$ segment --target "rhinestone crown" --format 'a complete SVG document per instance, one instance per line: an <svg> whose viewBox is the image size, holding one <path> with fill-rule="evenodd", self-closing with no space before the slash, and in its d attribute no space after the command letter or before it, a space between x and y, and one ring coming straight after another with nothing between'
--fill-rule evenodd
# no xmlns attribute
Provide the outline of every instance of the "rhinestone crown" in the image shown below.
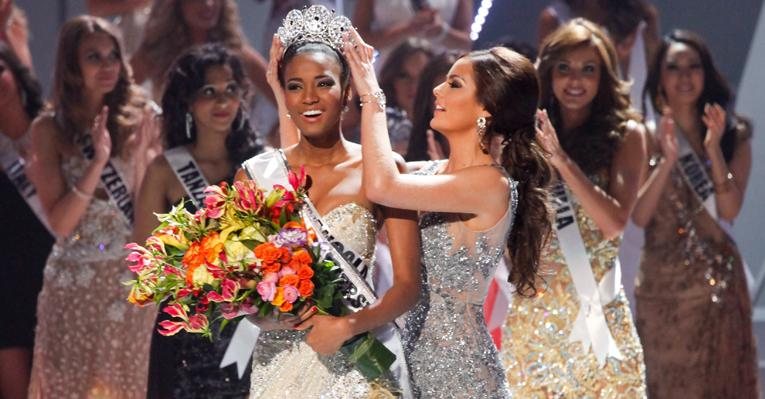
<svg viewBox="0 0 765 399"><path fill-rule="evenodd" d="M301 11L296 9L290 11L283 21L283 26L279 27L277 33L285 49L290 46L298 43L309 42L319 42L324 43L337 50L341 50L343 42L343 34L353 28L351 22L347 17L334 15L334 12L321 5L314 5Z"/></svg>

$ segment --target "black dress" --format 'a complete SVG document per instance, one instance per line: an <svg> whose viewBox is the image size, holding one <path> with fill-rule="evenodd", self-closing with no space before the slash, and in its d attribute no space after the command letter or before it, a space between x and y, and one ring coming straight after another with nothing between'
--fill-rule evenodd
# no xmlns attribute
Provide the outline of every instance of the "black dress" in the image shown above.
<svg viewBox="0 0 765 399"><path fill-rule="evenodd" d="M42 272L54 241L50 234L27 204L5 173L0 172L0 253L2 257L0 264L0 303L4 304L3 315L3 327L0 327L0 348L20 347L33 348L36 317L37 298L42 286Z"/></svg>
<svg viewBox="0 0 765 399"><path fill-rule="evenodd" d="M155 329L152 337L150 357L147 399L183 398L248 398L250 385L250 361L241 380L238 376L236 365L233 364L221 369L219 365L237 325L237 322L231 322L219 333L219 322L213 322L211 327L214 337L213 342L201 336L182 332L170 337L163 336ZM194 213L196 209L188 198L184 198L187 210ZM157 323L170 317L161 311L163 304L157 317Z"/></svg>

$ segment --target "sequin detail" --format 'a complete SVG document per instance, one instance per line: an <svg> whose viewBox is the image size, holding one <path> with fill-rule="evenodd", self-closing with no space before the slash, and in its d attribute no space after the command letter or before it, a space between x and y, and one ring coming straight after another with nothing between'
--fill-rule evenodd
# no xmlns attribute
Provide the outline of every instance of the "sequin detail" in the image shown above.
<svg viewBox="0 0 765 399"><path fill-rule="evenodd" d="M322 356L315 353L304 341L305 332L278 330L262 332L258 340L252 366L250 398L273 398L294 397L332 399L377 398L393 397L397 390L395 384L389 380L382 381L382 385L369 383L359 372L355 370L344 354L338 353L331 356ZM376 221L369 210L355 203L348 203L337 207L326 214L323 218L332 235L355 250L360 255L370 260L374 252Z"/></svg>
<svg viewBox="0 0 765 399"><path fill-rule="evenodd" d="M38 322L36 333L32 376L29 397L81 398L88 397L117 398L143 398L146 394L147 372L150 339L156 308L152 306L137 308L126 304L128 289L121 283L132 278L123 261L126 254L122 248L129 238L131 232L119 210L108 201L93 198L73 234L56 242L45 266L43 288L39 296L37 312ZM78 156L62 161L62 171L70 185L81 177L88 163Z"/></svg>
<svg viewBox="0 0 765 399"><path fill-rule="evenodd" d="M671 173L654 215L645 230L645 241L636 288L637 327L643 343L647 369L648 395L657 397L757 398L757 378L756 349L752 331L752 315L743 262L734 241L709 214L686 183L676 167Z"/></svg>
<svg viewBox="0 0 765 399"><path fill-rule="evenodd" d="M511 199L504 217L491 229L481 232L469 231L456 215L443 213L423 213L420 217L424 285L420 299L408 315L402 339L416 395L422 398L506 398L510 396L498 353L486 329L482 308L491 278L502 256L514 215L516 200L515 185L511 183ZM433 163L418 174L435 174L439 164Z"/></svg>
<svg viewBox="0 0 765 399"><path fill-rule="evenodd" d="M579 299L557 237L554 231L550 242L543 251L540 272L545 282L537 296L533 298L514 297L503 332L502 357L513 394L525 398L645 398L645 374L642 348L633 323L628 301L621 289L613 301L603 307L607 325L623 357L621 360L608 357L605 365L601 367L591 349L584 353L581 342L570 342L569 337L580 308ZM574 208L580 233L588 253L594 277L598 282L615 266L621 237L606 241L596 224L583 210L580 204L574 201ZM589 178L598 186L607 188L607 174L596 174Z"/></svg>

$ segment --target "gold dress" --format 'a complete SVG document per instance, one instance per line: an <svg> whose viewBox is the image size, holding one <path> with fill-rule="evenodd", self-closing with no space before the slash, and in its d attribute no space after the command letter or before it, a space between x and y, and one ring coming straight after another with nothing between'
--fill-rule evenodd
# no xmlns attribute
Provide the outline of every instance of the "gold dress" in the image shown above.
<svg viewBox="0 0 765 399"><path fill-rule="evenodd" d="M533 298L514 296L503 332L502 356L511 390L517 398L645 398L645 377L642 348L636 332L628 302L621 287L614 300L603 307L608 327L623 358L607 357L605 364L600 366L591 348L585 352L580 342L569 342L569 336L580 309L580 302L574 284L560 248L557 236L553 233L549 245L544 249L540 269L546 284L538 286L539 294ZM579 229L590 259L593 274L598 282L614 267L621 238L605 240L595 222L587 216L579 204L574 205ZM608 172L604 172L592 177L594 183L603 188L607 187Z"/></svg>
<svg viewBox="0 0 765 399"><path fill-rule="evenodd" d="M741 257L734 241L708 213L675 167L660 199L654 215L645 230L645 241L636 288L637 327L644 345L647 370L648 393L653 398L757 398L757 378L756 351L752 331L751 306Z"/></svg>
<svg viewBox="0 0 765 399"><path fill-rule="evenodd" d="M146 394L149 347L156 310L154 306L138 308L127 302L128 288L121 283L130 279L131 275L124 262L126 252L123 248L130 236L131 230L117 206L110 201L93 198L74 232L70 236L57 240L44 268L43 287L38 299L36 335L33 358L33 367L29 394L29 398L144 398ZM82 157L71 157L62 161L62 171L70 185L79 180L88 164ZM120 160L113 158L118 167Z"/></svg>

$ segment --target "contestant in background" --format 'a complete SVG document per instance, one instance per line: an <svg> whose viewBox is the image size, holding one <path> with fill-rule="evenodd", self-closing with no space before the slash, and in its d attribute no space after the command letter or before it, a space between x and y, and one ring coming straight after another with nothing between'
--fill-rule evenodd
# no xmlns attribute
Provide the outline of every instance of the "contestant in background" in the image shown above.
<svg viewBox="0 0 765 399"><path fill-rule="evenodd" d="M34 187L25 174L25 165L34 158L28 133L31 122L43 108L40 84L27 67L23 65L12 49L0 42L0 191L4 195L0 208L0 250L4 255L3 265L0 269L0 303L13 304L4 310L3 321L5 327L0 329L0 397L9 399L26 398L30 377L36 320L35 313L38 294L42 286L42 272L53 242L53 237L46 228L44 214Z"/></svg>
<svg viewBox="0 0 765 399"><path fill-rule="evenodd" d="M151 163L138 195L133 241L142 243L159 222L154 214L167 212L182 200L191 213L203 206L204 188L210 184L231 183L239 164L263 149L256 142L246 113L249 84L241 60L220 44L208 44L185 51L168 71L166 88L162 100L163 113L162 128L167 150ZM235 366L219 367L236 325L232 322L221 332L216 324L212 325L213 341L200 336L182 333L168 337L158 334L156 326L152 339L147 398L213 397L248 397L250 383L248 374L239 380ZM160 306L158 321L167 319Z"/></svg>
<svg viewBox="0 0 765 399"><path fill-rule="evenodd" d="M645 240L635 294L637 301L637 327L644 346L649 396L659 398L692 397L728 398L758 398L756 352L752 329L752 310L746 282L744 263L730 232L730 226L741 210L751 168L751 128L747 122L733 113L733 97L728 85L713 62L710 51L700 37L688 31L676 30L664 38L648 76L646 94L656 110L664 110L661 122L649 146L651 173L640 194L633 216L634 223L645 228Z"/></svg>
<svg viewBox="0 0 765 399"><path fill-rule="evenodd" d="M133 195L143 176L156 132L155 117L133 80L114 27L98 17L81 16L67 21L60 30L53 84L53 111L39 116L32 125L31 134L36 159L31 164L29 175L36 188L50 227L57 239L44 270L43 287L38 299L36 333L29 398L80 397L135 398L145 397L150 337L155 313L154 308L138 309L125 302L129 291L122 283L131 277L125 265L123 247L130 237L133 209Z"/></svg>
<svg viewBox="0 0 765 399"><path fill-rule="evenodd" d="M223 44L241 58L248 77L267 99L271 99L271 94L265 78L266 61L247 42L241 29L237 5L234 0L214 0L198 1L176 0L165 0L155 2L147 23L143 40L131 59L131 64L134 70L136 82L143 84L148 80L154 99L159 99L164 88L166 74L170 66L179 55L193 45L218 42Z"/></svg>
<svg viewBox="0 0 765 399"><path fill-rule="evenodd" d="M616 52L610 40L597 25L579 17L564 25L547 37L540 51L537 67L541 82L541 102L546 111L540 112L541 140L557 173L557 180L551 193L556 213L555 233L542 258L540 266L542 281L538 294L531 298L514 297L506 323L502 351L508 378L513 392L520 397L561 395L567 397L604 397L645 398L643 352L636 332L628 302L623 292L617 255L622 233L636 200L645 169L646 136L638 115L630 106L627 83L619 78Z"/></svg>

